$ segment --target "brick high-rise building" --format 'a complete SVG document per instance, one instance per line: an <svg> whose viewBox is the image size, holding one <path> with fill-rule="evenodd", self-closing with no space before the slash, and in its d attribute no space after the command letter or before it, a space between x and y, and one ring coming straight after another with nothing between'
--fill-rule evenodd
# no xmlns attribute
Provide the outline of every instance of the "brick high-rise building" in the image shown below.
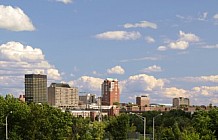
<svg viewBox="0 0 218 140"><path fill-rule="evenodd" d="M57 107L68 108L70 108L77 107L79 102L78 88L72 87L71 88L68 84L60 83L52 83L48 89L48 101L49 105Z"/></svg>
<svg viewBox="0 0 218 140"><path fill-rule="evenodd" d="M117 79L107 78L102 84L102 105L114 105L114 103L119 103L120 101L120 93L119 88L118 81Z"/></svg>
<svg viewBox="0 0 218 140"><path fill-rule="evenodd" d="M35 74L26 74L25 77L25 101L28 103L32 102L37 103L47 103L47 75Z"/></svg>
<svg viewBox="0 0 218 140"><path fill-rule="evenodd" d="M150 99L146 96L142 96L140 97L136 97L136 104L139 106L144 106L148 107L150 104Z"/></svg>

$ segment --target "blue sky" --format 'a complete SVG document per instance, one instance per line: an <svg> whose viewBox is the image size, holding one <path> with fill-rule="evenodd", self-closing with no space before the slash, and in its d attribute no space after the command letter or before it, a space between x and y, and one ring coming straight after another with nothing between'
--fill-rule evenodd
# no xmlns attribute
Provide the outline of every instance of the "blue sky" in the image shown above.
<svg viewBox="0 0 218 140"><path fill-rule="evenodd" d="M39 0L35 1L23 0L2 0L0 3L0 95L11 93L17 96L24 93L24 73L38 73L47 74L49 79L48 86L52 82L64 82L68 83L72 86L78 87L81 92L89 92L100 95L101 82L108 77L115 78L119 80L121 91L121 102L135 102L135 96L148 95L153 103L172 103L172 98L182 96L190 98L192 104L199 105L203 104L207 105L211 103L218 106L218 64L217 60L218 48L218 8L217 10L218 1L213 0L200 2L184 0L184 1L157 0L151 1L139 0L135 1L131 0L53 0Z"/></svg>

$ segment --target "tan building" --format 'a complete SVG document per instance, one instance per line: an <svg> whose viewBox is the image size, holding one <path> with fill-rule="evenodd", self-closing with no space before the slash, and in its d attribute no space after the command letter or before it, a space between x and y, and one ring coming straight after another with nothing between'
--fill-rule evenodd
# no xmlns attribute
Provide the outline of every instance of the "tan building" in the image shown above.
<svg viewBox="0 0 218 140"><path fill-rule="evenodd" d="M18 97L19 101L25 102L25 95L19 95L19 99Z"/></svg>
<svg viewBox="0 0 218 140"><path fill-rule="evenodd" d="M120 92L118 84L118 80L117 79L107 78L102 84L102 104L105 105L113 105L115 103L119 103L120 101Z"/></svg>
<svg viewBox="0 0 218 140"><path fill-rule="evenodd" d="M186 106L190 106L190 103L189 98L180 97L178 98L173 98L173 107L177 107Z"/></svg>
<svg viewBox="0 0 218 140"><path fill-rule="evenodd" d="M150 105L150 101L149 97L145 96L139 96L141 97L136 97L136 104L139 106L144 106L148 107Z"/></svg>
<svg viewBox="0 0 218 140"><path fill-rule="evenodd" d="M86 105L94 103L96 103L96 95L94 94L87 93L89 94L85 93L81 93L80 91L79 95L80 93L79 98L79 100L81 104L85 104Z"/></svg>
<svg viewBox="0 0 218 140"><path fill-rule="evenodd" d="M47 103L47 75L35 74L26 74L25 77L25 101L28 103L32 102L37 103Z"/></svg>
<svg viewBox="0 0 218 140"><path fill-rule="evenodd" d="M57 107L66 108L73 108L78 106L79 100L78 92L78 88L71 88L68 84L58 83L52 83L48 89L48 101L49 105Z"/></svg>

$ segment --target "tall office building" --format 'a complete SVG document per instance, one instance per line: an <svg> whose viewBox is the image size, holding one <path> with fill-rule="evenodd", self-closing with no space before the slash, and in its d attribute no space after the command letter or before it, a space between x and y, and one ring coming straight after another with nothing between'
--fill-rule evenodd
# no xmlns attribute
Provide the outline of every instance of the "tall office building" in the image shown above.
<svg viewBox="0 0 218 140"><path fill-rule="evenodd" d="M142 96L140 97L136 97L136 104L139 106L144 106L148 107L150 104L150 99L146 96Z"/></svg>
<svg viewBox="0 0 218 140"><path fill-rule="evenodd" d="M25 101L29 103L31 102L38 103L47 103L47 75L33 74L26 74L25 77Z"/></svg>
<svg viewBox="0 0 218 140"><path fill-rule="evenodd" d="M52 83L48 89L48 101L49 105L57 107L66 108L70 108L77 107L79 102L78 88L73 88L68 85L69 84L59 83Z"/></svg>
<svg viewBox="0 0 218 140"><path fill-rule="evenodd" d="M120 93L119 88L118 81L117 79L107 78L102 84L102 104L105 105L113 105L115 103L119 103L120 101Z"/></svg>
<svg viewBox="0 0 218 140"><path fill-rule="evenodd" d="M176 107L185 106L189 106L190 104L189 98L180 97L178 98L173 98L173 106Z"/></svg>

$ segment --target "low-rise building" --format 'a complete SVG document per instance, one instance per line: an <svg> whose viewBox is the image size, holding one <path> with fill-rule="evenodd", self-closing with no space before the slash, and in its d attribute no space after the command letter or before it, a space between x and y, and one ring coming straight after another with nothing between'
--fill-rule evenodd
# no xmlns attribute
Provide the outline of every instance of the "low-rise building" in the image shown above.
<svg viewBox="0 0 218 140"><path fill-rule="evenodd" d="M88 108L88 105L95 103L96 103L96 95L94 94L88 93L82 92L84 93L80 92L79 95L80 93L79 98L79 104L82 105L80 106L85 105L85 108Z"/></svg>

